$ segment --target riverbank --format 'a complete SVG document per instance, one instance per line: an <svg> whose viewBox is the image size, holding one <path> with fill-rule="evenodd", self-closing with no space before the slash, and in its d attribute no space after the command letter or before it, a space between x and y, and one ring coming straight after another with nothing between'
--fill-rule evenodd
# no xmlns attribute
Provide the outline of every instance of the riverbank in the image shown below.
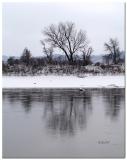
<svg viewBox="0 0 127 160"><path fill-rule="evenodd" d="M116 87L124 88L125 86L125 77L122 75L118 75L108 76L110 75L102 76L88 76L84 77L68 76L46 76L42 75L44 76L3 76L2 79L2 84L3 88L104 88L102 87L109 88L118 88Z"/></svg>

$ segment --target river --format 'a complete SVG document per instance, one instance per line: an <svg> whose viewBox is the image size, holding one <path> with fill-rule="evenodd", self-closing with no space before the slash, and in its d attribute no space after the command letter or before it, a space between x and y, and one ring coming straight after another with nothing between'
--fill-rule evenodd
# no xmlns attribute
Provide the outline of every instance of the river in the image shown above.
<svg viewBox="0 0 127 160"><path fill-rule="evenodd" d="M121 158L125 156L125 90L120 88L110 89L102 88L104 89L85 89L83 92L78 89L3 89L3 158Z"/></svg>

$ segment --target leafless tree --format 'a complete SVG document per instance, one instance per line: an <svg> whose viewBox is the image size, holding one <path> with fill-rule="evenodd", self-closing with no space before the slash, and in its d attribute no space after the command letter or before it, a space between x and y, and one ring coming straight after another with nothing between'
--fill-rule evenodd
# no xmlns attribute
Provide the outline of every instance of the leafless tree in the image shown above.
<svg viewBox="0 0 127 160"><path fill-rule="evenodd" d="M47 47L46 46L44 42L44 41L41 40L41 43L43 47L43 52L46 56L48 60L49 63L51 63L53 58L53 46Z"/></svg>
<svg viewBox="0 0 127 160"><path fill-rule="evenodd" d="M83 61L85 65L88 65L90 62L90 58L91 54L93 51L92 47L87 47L89 48L83 48L82 53Z"/></svg>
<svg viewBox="0 0 127 160"><path fill-rule="evenodd" d="M109 59L111 57L114 64L117 64L119 60L120 56L119 43L117 39L114 39L110 38L109 42L104 44L105 50L109 52Z"/></svg>
<svg viewBox="0 0 127 160"><path fill-rule="evenodd" d="M74 57L74 53L81 51L82 49L86 47L88 43L86 35L86 32L85 32L81 30L77 31L75 27L74 23L68 22L66 23L60 23L57 25L55 25L53 24L46 28L45 29L43 32L43 33L45 36L45 37L44 41L46 42L55 48L58 48L64 52L69 62L69 63L73 63Z"/></svg>
<svg viewBox="0 0 127 160"><path fill-rule="evenodd" d="M27 65L29 65L31 57L32 57L31 53L26 47L23 51L22 56L21 54L20 60L23 62Z"/></svg>

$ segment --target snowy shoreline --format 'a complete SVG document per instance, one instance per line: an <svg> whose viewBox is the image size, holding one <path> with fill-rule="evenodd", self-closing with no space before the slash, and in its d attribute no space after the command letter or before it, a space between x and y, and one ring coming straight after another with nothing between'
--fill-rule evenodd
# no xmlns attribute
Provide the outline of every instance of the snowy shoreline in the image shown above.
<svg viewBox="0 0 127 160"><path fill-rule="evenodd" d="M2 79L2 84L3 88L119 88L124 88L125 86L125 76L123 75L116 75L109 76L111 75L101 76L88 76L81 78L74 76L55 76L50 75L46 76L3 76Z"/></svg>

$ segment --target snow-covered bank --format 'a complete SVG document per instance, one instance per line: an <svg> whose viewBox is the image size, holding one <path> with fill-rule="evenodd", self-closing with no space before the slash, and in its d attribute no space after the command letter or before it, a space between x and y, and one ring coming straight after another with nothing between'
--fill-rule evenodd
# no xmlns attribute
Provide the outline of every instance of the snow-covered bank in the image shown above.
<svg viewBox="0 0 127 160"><path fill-rule="evenodd" d="M82 78L77 77L73 76L29 76L25 77L19 76L3 76L2 80L3 86L3 88L80 88L104 88L102 87L110 88L119 87L123 88L125 87L124 76L118 75L120 76L89 76Z"/></svg>

